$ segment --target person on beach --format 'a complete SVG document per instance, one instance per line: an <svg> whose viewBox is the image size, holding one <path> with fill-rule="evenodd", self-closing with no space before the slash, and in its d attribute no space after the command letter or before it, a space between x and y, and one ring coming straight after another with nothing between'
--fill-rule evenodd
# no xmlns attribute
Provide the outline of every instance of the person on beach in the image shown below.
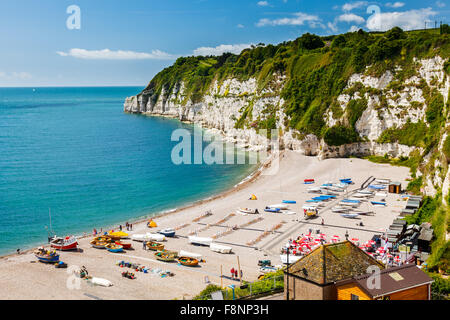
<svg viewBox="0 0 450 320"><path fill-rule="evenodd" d="M20 254L20 248L19 248L16 250L17 254Z"/></svg>
<svg viewBox="0 0 450 320"><path fill-rule="evenodd" d="M321 224L324 225L324 219L322 217Z"/></svg>
<svg viewBox="0 0 450 320"><path fill-rule="evenodd" d="M240 274L241 280L243 277L243 272L244 271L240 270Z"/></svg>
<svg viewBox="0 0 450 320"><path fill-rule="evenodd" d="M122 225L119 225L119 230L122 231Z"/></svg>
<svg viewBox="0 0 450 320"><path fill-rule="evenodd" d="M127 221L126 224L127 231L129 231L129 223Z"/></svg>
<svg viewBox="0 0 450 320"><path fill-rule="evenodd" d="M235 269L233 268L230 270L231 274L231 278L234 279L235 271Z"/></svg>
<svg viewBox="0 0 450 320"><path fill-rule="evenodd" d="M238 271L239 270L235 269L235 278L238 279Z"/></svg>
<svg viewBox="0 0 450 320"><path fill-rule="evenodd" d="M133 228L133 226L134 225L130 224L130 228L131 232Z"/></svg>
<svg viewBox="0 0 450 320"><path fill-rule="evenodd" d="M143 249L146 250L147 244L147 242L145 241L143 241Z"/></svg>

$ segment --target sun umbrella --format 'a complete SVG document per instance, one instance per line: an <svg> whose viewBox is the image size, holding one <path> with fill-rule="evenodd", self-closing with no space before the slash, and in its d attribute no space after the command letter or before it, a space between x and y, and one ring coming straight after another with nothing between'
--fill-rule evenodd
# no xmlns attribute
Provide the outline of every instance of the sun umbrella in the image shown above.
<svg viewBox="0 0 450 320"><path fill-rule="evenodd" d="M352 238L351 241L353 242L357 242L360 240L357 238Z"/></svg>

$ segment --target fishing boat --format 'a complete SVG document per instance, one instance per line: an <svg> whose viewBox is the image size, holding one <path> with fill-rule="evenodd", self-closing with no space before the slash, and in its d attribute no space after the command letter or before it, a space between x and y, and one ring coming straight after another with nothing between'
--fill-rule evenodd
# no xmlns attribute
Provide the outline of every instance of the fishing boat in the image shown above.
<svg viewBox="0 0 450 320"><path fill-rule="evenodd" d="M154 253L156 259L162 261L166 262L170 262L175 261L175 259L177 255L172 253L161 251L159 251Z"/></svg>
<svg viewBox="0 0 450 320"><path fill-rule="evenodd" d="M150 250L155 251L159 251L164 249L164 245L163 244L152 241L148 241L146 244L147 248Z"/></svg>
<svg viewBox="0 0 450 320"><path fill-rule="evenodd" d="M358 217L360 215L357 213L341 213L341 216L345 218L347 218L354 219Z"/></svg>
<svg viewBox="0 0 450 320"><path fill-rule="evenodd" d="M119 245L118 245L115 243L110 243L106 245L105 244L105 248L109 251L115 253L119 252L123 252L123 246Z"/></svg>
<svg viewBox="0 0 450 320"><path fill-rule="evenodd" d="M282 203L289 204L296 204L296 201L292 200L282 200Z"/></svg>
<svg viewBox="0 0 450 320"><path fill-rule="evenodd" d="M304 179L304 183L313 183L316 181L313 179Z"/></svg>
<svg viewBox="0 0 450 320"><path fill-rule="evenodd" d="M110 231L108 234L109 237L114 240L119 240L125 238L127 238L129 236L128 233L126 233L122 231L115 231L117 232Z"/></svg>
<svg viewBox="0 0 450 320"><path fill-rule="evenodd" d="M283 210L281 211L280 212L287 215L296 215L297 213L293 211L285 210Z"/></svg>
<svg viewBox="0 0 450 320"><path fill-rule="evenodd" d="M313 188L309 188L308 187L307 192L312 193L320 193L322 192L320 187L311 187Z"/></svg>
<svg viewBox="0 0 450 320"><path fill-rule="evenodd" d="M98 249L105 249L107 244L111 243L109 242L99 240L95 240L95 239L90 242L91 246Z"/></svg>
<svg viewBox="0 0 450 320"><path fill-rule="evenodd" d="M211 243L210 246L211 251L218 252L218 253L222 253L226 254L231 253L232 249L231 247L226 246L214 243Z"/></svg>
<svg viewBox="0 0 450 320"><path fill-rule="evenodd" d="M289 209L287 204L275 204L273 205L269 205L266 207L273 208L277 208L281 210L285 210Z"/></svg>
<svg viewBox="0 0 450 320"><path fill-rule="evenodd" d="M188 242L194 245L210 246L210 245L213 240L212 238L205 237L189 236L188 238Z"/></svg>
<svg viewBox="0 0 450 320"><path fill-rule="evenodd" d="M128 250L132 248L132 244L130 243L125 243L121 241L115 241L115 244L118 245L122 246L124 248L122 249Z"/></svg>
<svg viewBox="0 0 450 320"><path fill-rule="evenodd" d="M190 257L186 257L182 256L184 257L179 257L177 260L179 263L185 266L197 266L199 262L198 260Z"/></svg>
<svg viewBox="0 0 450 320"><path fill-rule="evenodd" d="M351 202L345 202L342 201L338 203L340 204L338 205L343 206L352 207L356 207L360 204Z"/></svg>
<svg viewBox="0 0 450 320"><path fill-rule="evenodd" d="M56 253L56 251L50 251L43 248L41 248L34 252L34 253L36 257L40 262L47 263L54 263L59 261L59 254Z"/></svg>
<svg viewBox="0 0 450 320"><path fill-rule="evenodd" d="M347 207L348 208L342 207L334 207L331 209L333 213L334 212L339 213L343 212L347 212L351 209Z"/></svg>
<svg viewBox="0 0 450 320"><path fill-rule="evenodd" d="M341 200L341 202L350 203L358 203L362 202L360 200L348 199L343 199L345 200Z"/></svg>
<svg viewBox="0 0 450 320"><path fill-rule="evenodd" d="M281 209L277 208L266 207L264 210L266 212L268 212L277 213L281 211Z"/></svg>
<svg viewBox="0 0 450 320"><path fill-rule="evenodd" d="M373 211L357 211L352 213L355 213L359 215L370 215L374 213Z"/></svg>
<svg viewBox="0 0 450 320"><path fill-rule="evenodd" d="M55 236L50 242L51 247L57 250L66 251L72 250L76 250L78 245L77 239L73 236L68 236L64 238Z"/></svg>
<svg viewBox="0 0 450 320"><path fill-rule="evenodd" d="M163 235L167 237L174 237L176 232L174 229L170 228L168 228L158 231L158 233Z"/></svg>

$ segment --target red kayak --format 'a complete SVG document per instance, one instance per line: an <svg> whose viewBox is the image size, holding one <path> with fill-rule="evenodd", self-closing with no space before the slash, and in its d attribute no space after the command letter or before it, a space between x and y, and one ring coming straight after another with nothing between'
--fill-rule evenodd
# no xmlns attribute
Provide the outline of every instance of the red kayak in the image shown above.
<svg viewBox="0 0 450 320"><path fill-rule="evenodd" d="M120 245L124 248L123 249L127 250L125 249L131 249L132 244L130 243L125 243L118 241L116 241L115 243L116 245Z"/></svg>
<svg viewBox="0 0 450 320"><path fill-rule="evenodd" d="M52 248L59 250L65 251L72 250L76 250L78 245L77 239L73 236L68 236L64 238L58 237L55 236L50 242Z"/></svg>
<svg viewBox="0 0 450 320"><path fill-rule="evenodd" d="M304 180L305 184L307 182L313 182L316 180L312 179L306 179Z"/></svg>

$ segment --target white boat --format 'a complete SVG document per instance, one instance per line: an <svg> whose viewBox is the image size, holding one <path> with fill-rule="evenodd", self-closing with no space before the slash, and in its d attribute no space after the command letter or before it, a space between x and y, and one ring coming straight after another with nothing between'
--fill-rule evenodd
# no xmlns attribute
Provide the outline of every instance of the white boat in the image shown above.
<svg viewBox="0 0 450 320"><path fill-rule="evenodd" d="M155 233L148 233L144 234L133 234L131 237L132 240L137 241L143 242L144 241L163 241L165 240L165 236L163 234Z"/></svg>
<svg viewBox="0 0 450 320"><path fill-rule="evenodd" d="M286 254L283 255L283 253L280 257L282 264L290 264L294 263L302 258L302 256L292 255L294 254L289 254L289 262Z"/></svg>
<svg viewBox="0 0 450 320"><path fill-rule="evenodd" d="M341 206L351 207L355 208L360 204L356 203L342 202L341 202L338 204Z"/></svg>
<svg viewBox="0 0 450 320"><path fill-rule="evenodd" d="M238 208L237 211L238 213L249 214L255 214L256 212L256 210L255 209L245 208Z"/></svg>
<svg viewBox="0 0 450 320"><path fill-rule="evenodd" d="M106 279L95 277L93 277L87 280L94 285L95 285L106 287L113 286L112 282Z"/></svg>
<svg viewBox="0 0 450 320"><path fill-rule="evenodd" d="M358 193L362 194L373 195L373 191L371 191L366 189L364 190L359 190Z"/></svg>
<svg viewBox="0 0 450 320"><path fill-rule="evenodd" d="M212 244L213 239L208 237L201 237L193 236L189 236L188 239L189 243L196 245L210 246L211 242Z"/></svg>
<svg viewBox="0 0 450 320"><path fill-rule="evenodd" d="M281 210L285 210L289 209L288 205L286 204L273 204L275 205L270 205L266 207L273 208L277 208Z"/></svg>
<svg viewBox="0 0 450 320"><path fill-rule="evenodd" d="M313 188L309 188L308 187L307 192L312 193L321 193L321 188L319 187L311 187Z"/></svg>
<svg viewBox="0 0 450 320"><path fill-rule="evenodd" d="M231 253L232 249L231 247L226 246L214 243L211 243L210 245L210 249L215 252L227 254L227 253Z"/></svg>
<svg viewBox="0 0 450 320"><path fill-rule="evenodd" d="M372 211L355 211L357 212L352 212L359 215L369 215L375 213Z"/></svg>
<svg viewBox="0 0 450 320"><path fill-rule="evenodd" d="M342 207L334 207L330 210L332 210L332 212L338 212L336 213L343 212L348 212L350 209L351 211L351 209L347 207L348 208Z"/></svg>
<svg viewBox="0 0 450 320"><path fill-rule="evenodd" d="M378 191L375 195L375 196L380 197L387 197L387 193L379 192Z"/></svg>
<svg viewBox="0 0 450 320"><path fill-rule="evenodd" d="M357 213L342 213L341 216L345 218L347 218L354 219L358 217L360 215Z"/></svg>
<svg viewBox="0 0 450 320"><path fill-rule="evenodd" d="M375 183L376 182L380 184L388 184L390 183L390 179L375 179Z"/></svg>
<svg viewBox="0 0 450 320"><path fill-rule="evenodd" d="M178 256L183 257L188 257L193 258L199 260L203 259L202 258L202 255L200 254L189 252L182 250L181 250L178 255Z"/></svg>
<svg viewBox="0 0 450 320"><path fill-rule="evenodd" d="M367 198L371 196L373 194L358 193L357 193L353 195L353 197L358 198Z"/></svg>
<svg viewBox="0 0 450 320"><path fill-rule="evenodd" d="M295 212L286 210L282 210L281 213L289 215L294 215L298 213Z"/></svg>

